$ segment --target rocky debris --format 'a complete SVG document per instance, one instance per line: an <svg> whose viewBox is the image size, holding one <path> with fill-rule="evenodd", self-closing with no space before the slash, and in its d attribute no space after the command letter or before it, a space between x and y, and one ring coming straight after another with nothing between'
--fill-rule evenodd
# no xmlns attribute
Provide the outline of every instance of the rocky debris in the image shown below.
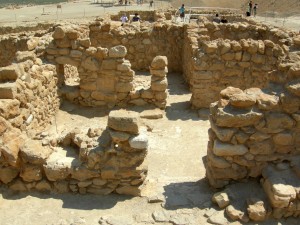
<svg viewBox="0 0 300 225"><path fill-rule="evenodd" d="M215 193L212 198L212 200L215 204L216 202L218 206L222 209L226 207L230 204L229 198L226 192L217 192L219 193Z"/></svg>
<svg viewBox="0 0 300 225"><path fill-rule="evenodd" d="M158 119L163 118L163 112L161 110L157 109L152 109L154 110L144 110L144 111L140 113L140 117L142 118L149 119Z"/></svg>
<svg viewBox="0 0 300 225"><path fill-rule="evenodd" d="M220 225L224 225L229 224L229 221L227 219L224 214L224 211L217 211L209 217L207 221L212 224Z"/></svg>
<svg viewBox="0 0 300 225"><path fill-rule="evenodd" d="M263 201L259 199L253 198L248 200L247 201L248 206L247 210L250 220L257 221L263 221L267 219L267 210L265 205Z"/></svg>

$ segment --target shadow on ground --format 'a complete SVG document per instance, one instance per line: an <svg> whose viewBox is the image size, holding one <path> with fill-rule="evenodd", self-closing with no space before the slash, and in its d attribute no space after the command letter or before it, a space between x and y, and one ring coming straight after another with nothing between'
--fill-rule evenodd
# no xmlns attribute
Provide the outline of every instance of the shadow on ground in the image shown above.
<svg viewBox="0 0 300 225"><path fill-rule="evenodd" d="M114 207L117 203L132 199L133 197L129 196L113 194L107 195L100 195L86 194L84 195L67 193L61 194L48 193L26 192L28 193L23 192L21 193L13 192L10 190L6 190L2 189L1 191L3 199L12 200L16 200L24 198L30 196L34 198L38 198L44 200L53 199L57 199L63 201L62 208L75 209L85 210L102 209L110 209Z"/></svg>
<svg viewBox="0 0 300 225"><path fill-rule="evenodd" d="M170 210L174 210L184 208L192 208L197 207L203 209L211 206L211 197L213 193L208 184L208 181L204 178L196 182L171 183L171 184L165 186L164 189L165 203L164 208Z"/></svg>

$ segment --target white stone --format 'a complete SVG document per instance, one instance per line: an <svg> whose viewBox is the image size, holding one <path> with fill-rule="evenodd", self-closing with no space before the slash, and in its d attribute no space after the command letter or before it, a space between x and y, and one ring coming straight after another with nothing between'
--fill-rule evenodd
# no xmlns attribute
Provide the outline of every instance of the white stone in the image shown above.
<svg viewBox="0 0 300 225"><path fill-rule="evenodd" d="M146 134L140 134L138 135L133 137L129 139L129 143L132 148L139 149L147 149L148 145L148 138Z"/></svg>

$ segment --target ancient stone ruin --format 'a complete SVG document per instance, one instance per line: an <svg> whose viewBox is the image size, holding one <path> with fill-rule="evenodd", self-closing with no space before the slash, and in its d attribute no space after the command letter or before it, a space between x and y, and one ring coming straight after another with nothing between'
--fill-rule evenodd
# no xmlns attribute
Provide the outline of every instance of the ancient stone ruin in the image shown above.
<svg viewBox="0 0 300 225"><path fill-rule="evenodd" d="M176 72L182 74L192 94L190 102L193 109L210 108L210 123L209 138L205 163L209 184L215 188L222 188L233 182L259 178L271 204L273 217L277 218L300 215L300 173L300 91L300 36L294 32L266 26L238 16L230 16L232 23L218 24L211 22L204 16L188 24L172 23L169 13L152 14L148 15L155 22L133 23L122 26L117 22L106 20L98 20L82 25L75 24L55 25L51 29L21 35L3 35L0 39L0 135L0 184L15 191L44 191L104 194L113 193L139 195L148 170L146 164L148 141L147 134L140 126L138 113L126 109L132 106L150 106L162 110L166 108L168 97L167 72ZM69 101L80 106L95 107L102 106L110 109L106 129L90 129L86 132L79 128L67 131L56 137L47 137L45 130L52 121L62 101ZM250 209L247 215L231 217L244 221L251 219L257 221L267 219L267 213L257 216L266 209L259 202L260 210L257 214ZM151 80L147 87L141 88L135 86L135 71L147 71ZM66 76L73 71L77 71L78 76L76 85L66 85ZM221 204L225 197L221 195L214 200L224 208L229 204ZM250 201L250 208L256 204Z"/></svg>

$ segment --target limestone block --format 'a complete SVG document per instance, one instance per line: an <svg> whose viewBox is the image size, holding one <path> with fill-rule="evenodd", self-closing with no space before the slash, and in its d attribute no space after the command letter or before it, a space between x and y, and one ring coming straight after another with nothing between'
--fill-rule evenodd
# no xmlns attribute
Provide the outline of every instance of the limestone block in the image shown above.
<svg viewBox="0 0 300 225"><path fill-rule="evenodd" d="M259 64L265 64L266 59L264 55L260 55L256 54L257 55L252 55L251 60L253 62Z"/></svg>
<svg viewBox="0 0 300 225"><path fill-rule="evenodd" d="M157 91L161 92L166 90L168 86L168 82L166 78L165 79L152 82L151 83L151 90L156 91Z"/></svg>
<svg viewBox="0 0 300 225"><path fill-rule="evenodd" d="M6 119L9 119L15 117L19 115L21 111L20 110L20 102L16 99L0 99L0 116L1 116Z"/></svg>
<svg viewBox="0 0 300 225"><path fill-rule="evenodd" d="M266 93L260 93L262 94L258 94L256 97L258 105L258 108L264 110L271 110L277 107L279 103L279 97L274 95L264 94Z"/></svg>
<svg viewBox="0 0 300 225"><path fill-rule="evenodd" d="M252 141L248 143L249 149L249 150L251 153L256 155L257 154L266 155L274 153L274 150L272 142L270 139L269 139L262 141L258 142L256 141Z"/></svg>
<svg viewBox="0 0 300 225"><path fill-rule="evenodd" d="M225 211L227 215L230 219L235 221L236 220L240 220L246 223L247 222L249 221L249 218L246 213L236 208L232 205L231 205L227 206L227 207Z"/></svg>
<svg viewBox="0 0 300 225"><path fill-rule="evenodd" d="M23 145L24 144L24 140L20 133L20 131L16 129L15 129L5 132L2 138L2 145L0 145L0 151L3 156L5 160L9 165L16 166L17 162L19 158L19 153L20 149Z"/></svg>
<svg viewBox="0 0 300 225"><path fill-rule="evenodd" d="M102 76L98 78L97 79L96 83L97 87L97 90L102 92L105 93L114 93L115 91L115 78L112 76ZM132 89L132 86L128 85L128 83L120 83L120 86L124 85L125 86L121 87L118 86L119 89L126 89L126 90L122 92L127 92L127 91ZM116 89L117 91L117 88Z"/></svg>
<svg viewBox="0 0 300 225"><path fill-rule="evenodd" d="M62 38L64 39L57 39L56 38L55 43L58 48L67 48L72 47L71 41L66 37Z"/></svg>
<svg viewBox="0 0 300 225"><path fill-rule="evenodd" d="M146 99L150 99L154 98L154 94L151 90L147 89L147 90L142 89L140 92L142 98Z"/></svg>
<svg viewBox="0 0 300 225"><path fill-rule="evenodd" d="M81 181L83 181L94 178L99 177L100 177L100 171L87 169L86 167L82 166L76 166L72 165L71 173L71 177L74 179Z"/></svg>
<svg viewBox="0 0 300 225"><path fill-rule="evenodd" d="M82 60L81 66L87 70L92 71L98 71L100 69L100 65L98 60L95 58L91 57L87 57L83 62Z"/></svg>
<svg viewBox="0 0 300 225"><path fill-rule="evenodd" d="M235 94L230 97L229 101L232 106L240 108L247 108L253 106L256 102L256 98L252 95L248 95L244 93L238 93L240 94Z"/></svg>
<svg viewBox="0 0 300 225"><path fill-rule="evenodd" d="M19 192L27 191L27 189L25 185L21 180L18 179L16 180L9 185L9 188L14 191Z"/></svg>
<svg viewBox="0 0 300 225"><path fill-rule="evenodd" d="M47 180L43 180L39 182L38 182L35 187L36 190L42 192L50 192L52 189L51 185Z"/></svg>
<svg viewBox="0 0 300 225"><path fill-rule="evenodd" d="M80 82L80 89L87 91L96 91L97 89L97 83L95 82ZM82 92L81 90L80 95Z"/></svg>
<svg viewBox="0 0 300 225"><path fill-rule="evenodd" d="M93 184L97 186L102 186L106 184L107 182L108 181L101 179L103 178L94 178L92 181Z"/></svg>
<svg viewBox="0 0 300 225"><path fill-rule="evenodd" d="M101 68L103 70L115 70L117 67L117 61L113 59L105 59L102 61Z"/></svg>
<svg viewBox="0 0 300 225"><path fill-rule="evenodd" d="M89 38L85 38L83 39L78 39L78 43L82 46L86 48L89 48L91 45L90 39Z"/></svg>
<svg viewBox="0 0 300 225"><path fill-rule="evenodd" d="M241 89L232 87L226 87L228 88L224 89L220 92L220 96L223 98L228 99L232 96L237 94L241 94L244 92Z"/></svg>
<svg viewBox="0 0 300 225"><path fill-rule="evenodd" d="M108 122L108 127L118 131L122 131L131 133L138 134L139 132L139 115L137 112L121 110L115 110L117 111L112 111L109 113Z"/></svg>
<svg viewBox="0 0 300 225"><path fill-rule="evenodd" d="M242 47L240 43L236 41L232 41L231 44L231 48L235 51L241 51L242 49Z"/></svg>
<svg viewBox="0 0 300 225"><path fill-rule="evenodd" d="M160 92L155 92L155 99L160 100L158 101L163 101L167 99L168 95L168 92L167 91L164 91Z"/></svg>
<svg viewBox="0 0 300 225"><path fill-rule="evenodd" d="M192 78L195 80L210 80L215 78L215 76L213 72L211 71L193 71L192 74Z"/></svg>
<svg viewBox="0 0 300 225"><path fill-rule="evenodd" d="M290 129L295 125L295 121L288 115L283 113L271 112L265 116L266 124L266 128L268 128L270 130L286 129Z"/></svg>
<svg viewBox="0 0 300 225"><path fill-rule="evenodd" d="M114 58L124 58L126 55L127 54L127 50L125 46L119 45L114 47L113 47L109 49L109 54L108 52L109 57Z"/></svg>
<svg viewBox="0 0 300 225"><path fill-rule="evenodd" d="M131 70L131 65L129 61L126 61L121 64L118 64L117 66L117 70L123 72L127 72Z"/></svg>
<svg viewBox="0 0 300 225"><path fill-rule="evenodd" d="M13 64L5 67L1 67L0 70L0 81L15 81L15 80L23 75L24 71L23 67L18 64Z"/></svg>
<svg viewBox="0 0 300 225"><path fill-rule="evenodd" d="M292 94L288 93L281 93L280 96L280 102L282 107L285 112L290 113L294 113L298 111L300 104L300 98L299 98Z"/></svg>
<svg viewBox="0 0 300 225"><path fill-rule="evenodd" d="M65 37L65 33L62 27L58 26L59 27L56 27L53 34L52 35L53 38L56 39L63 39Z"/></svg>
<svg viewBox="0 0 300 225"><path fill-rule="evenodd" d="M29 182L38 181L42 179L42 170L40 166L32 165L24 165L21 170L20 175L25 182Z"/></svg>
<svg viewBox="0 0 300 225"><path fill-rule="evenodd" d="M237 130L238 129L232 128L227 128L217 127L211 118L210 121L211 127L214 132L218 138L222 141L226 142L230 141L234 134Z"/></svg>
<svg viewBox="0 0 300 225"><path fill-rule="evenodd" d="M235 59L235 53L229 52L224 54L220 57L224 60L227 61L231 61Z"/></svg>
<svg viewBox="0 0 300 225"><path fill-rule="evenodd" d="M219 43L220 47L220 54L222 55L229 52L231 49L231 44L228 42L221 41L223 42Z"/></svg>
<svg viewBox="0 0 300 225"><path fill-rule="evenodd" d="M112 180L117 178L115 178L117 171L117 169L112 167L104 167L101 171L101 178L105 180Z"/></svg>
<svg viewBox="0 0 300 225"><path fill-rule="evenodd" d="M151 119L159 119L163 117L163 113L162 111L158 109L152 109L154 110L149 109L151 110L144 110L144 111L140 113L140 117L142 118Z"/></svg>
<svg viewBox="0 0 300 225"><path fill-rule="evenodd" d="M53 181L63 180L67 178L71 173L71 168L79 164L74 158L64 156L62 152L58 151L51 154L49 158L46 161L46 165L45 163L44 168L45 174L48 180Z"/></svg>
<svg viewBox="0 0 300 225"><path fill-rule="evenodd" d="M4 183L5 184L7 184L13 180L19 173L19 169L15 167L0 167L0 181Z"/></svg>
<svg viewBox="0 0 300 225"><path fill-rule="evenodd" d="M263 116L263 114L252 109L250 110L239 109L239 110L236 109L234 110L228 107L224 107L226 108L218 108L214 117L215 122L217 126L226 127L241 127L253 125L257 123Z"/></svg>
<svg viewBox="0 0 300 225"><path fill-rule="evenodd" d="M108 49L107 48L97 47L97 54L96 52L95 56L100 58L101 59L106 58L108 55Z"/></svg>
<svg viewBox="0 0 300 225"><path fill-rule="evenodd" d="M36 54L32 51L18 51L16 54L16 58L15 56L16 62L25 62L26 60L30 60L35 61L36 59Z"/></svg>
<svg viewBox="0 0 300 225"><path fill-rule="evenodd" d="M60 56L55 58L56 63L61 64L67 64L77 67L79 66L79 62L67 56Z"/></svg>
<svg viewBox="0 0 300 225"><path fill-rule="evenodd" d="M133 87L133 84L132 83L128 83L118 82L115 86L115 90L118 92L126 93L126 92L130 93L128 92L132 91Z"/></svg>
<svg viewBox="0 0 300 225"><path fill-rule="evenodd" d="M163 69L168 65L168 61L166 56L156 56L153 60L151 64L151 67L154 69Z"/></svg>
<svg viewBox="0 0 300 225"><path fill-rule="evenodd" d="M45 163L47 159L50 155L52 153L52 149L45 147L42 146L41 142L37 141L38 140L27 139L22 147L21 146L20 152L21 154L20 155L22 159L25 163L28 163L37 165L41 165Z"/></svg>
<svg viewBox="0 0 300 225"><path fill-rule="evenodd" d="M250 219L254 221L264 221L266 219L267 215L267 210L265 206L265 204L262 200L256 199L249 199L248 201L247 199L248 206L247 211Z"/></svg>
<svg viewBox="0 0 300 225"><path fill-rule="evenodd" d="M82 52L78 50L71 50L70 53L70 57L79 58L82 56Z"/></svg>
<svg viewBox="0 0 300 225"><path fill-rule="evenodd" d="M288 91L297 96L300 97L300 80L298 79L299 80L295 80L287 84L286 87L288 90Z"/></svg>
<svg viewBox="0 0 300 225"><path fill-rule="evenodd" d="M212 197L212 200L213 202L218 204L218 206L222 209L226 207L230 204L230 201L228 196L226 192L219 192L215 193Z"/></svg>
<svg viewBox="0 0 300 225"><path fill-rule="evenodd" d="M223 169L232 167L231 166L231 163L230 163L222 157L219 157L215 155L210 151L208 153L208 164L209 164L213 167L219 168Z"/></svg>
<svg viewBox="0 0 300 225"><path fill-rule="evenodd" d="M259 131L255 132L255 133L251 135L249 139L252 141L259 142L270 138L271 136L272 135L268 134L262 132Z"/></svg>
<svg viewBox="0 0 300 225"><path fill-rule="evenodd" d="M132 137L129 139L129 143L130 147L137 149L147 149L148 145L148 138L146 134L139 134L139 135Z"/></svg>
<svg viewBox="0 0 300 225"><path fill-rule="evenodd" d="M166 76L168 72L168 68L166 66L165 69L159 69L161 70L153 69L150 67L150 71L151 75L160 77L164 77Z"/></svg>
<svg viewBox="0 0 300 225"><path fill-rule="evenodd" d="M116 131L109 129L109 132L113 141L117 143L126 141L130 138L130 134L129 134L125 132Z"/></svg>
<svg viewBox="0 0 300 225"><path fill-rule="evenodd" d="M132 104L139 106L142 106L147 104L147 102L143 99L132 99L134 100L130 100L129 103Z"/></svg>
<svg viewBox="0 0 300 225"><path fill-rule="evenodd" d="M287 132L283 133L276 134L273 136L273 140L275 144L280 145L293 145L294 141L293 143L293 137L291 133L288 133Z"/></svg>
<svg viewBox="0 0 300 225"><path fill-rule="evenodd" d="M252 53L252 55L257 53L258 49L258 42L254 41L251 41L249 44L249 46L247 50L251 55Z"/></svg>
<svg viewBox="0 0 300 225"><path fill-rule="evenodd" d="M57 181L59 182L55 182L53 183L54 187L54 190L59 193L67 193L71 190L69 190L69 185L67 181Z"/></svg>
<svg viewBox="0 0 300 225"><path fill-rule="evenodd" d="M204 45L205 52L209 54L213 53L217 53L216 52L218 48L217 43L215 42L205 42Z"/></svg>
<svg viewBox="0 0 300 225"><path fill-rule="evenodd" d="M79 36L79 35L78 31L77 31L73 29L67 29L65 33L66 36L71 40L76 40Z"/></svg>
<svg viewBox="0 0 300 225"><path fill-rule="evenodd" d="M215 140L214 142L213 149L214 154L218 156L228 156L243 155L248 152L248 148L244 145L234 145L221 142L219 140Z"/></svg>

